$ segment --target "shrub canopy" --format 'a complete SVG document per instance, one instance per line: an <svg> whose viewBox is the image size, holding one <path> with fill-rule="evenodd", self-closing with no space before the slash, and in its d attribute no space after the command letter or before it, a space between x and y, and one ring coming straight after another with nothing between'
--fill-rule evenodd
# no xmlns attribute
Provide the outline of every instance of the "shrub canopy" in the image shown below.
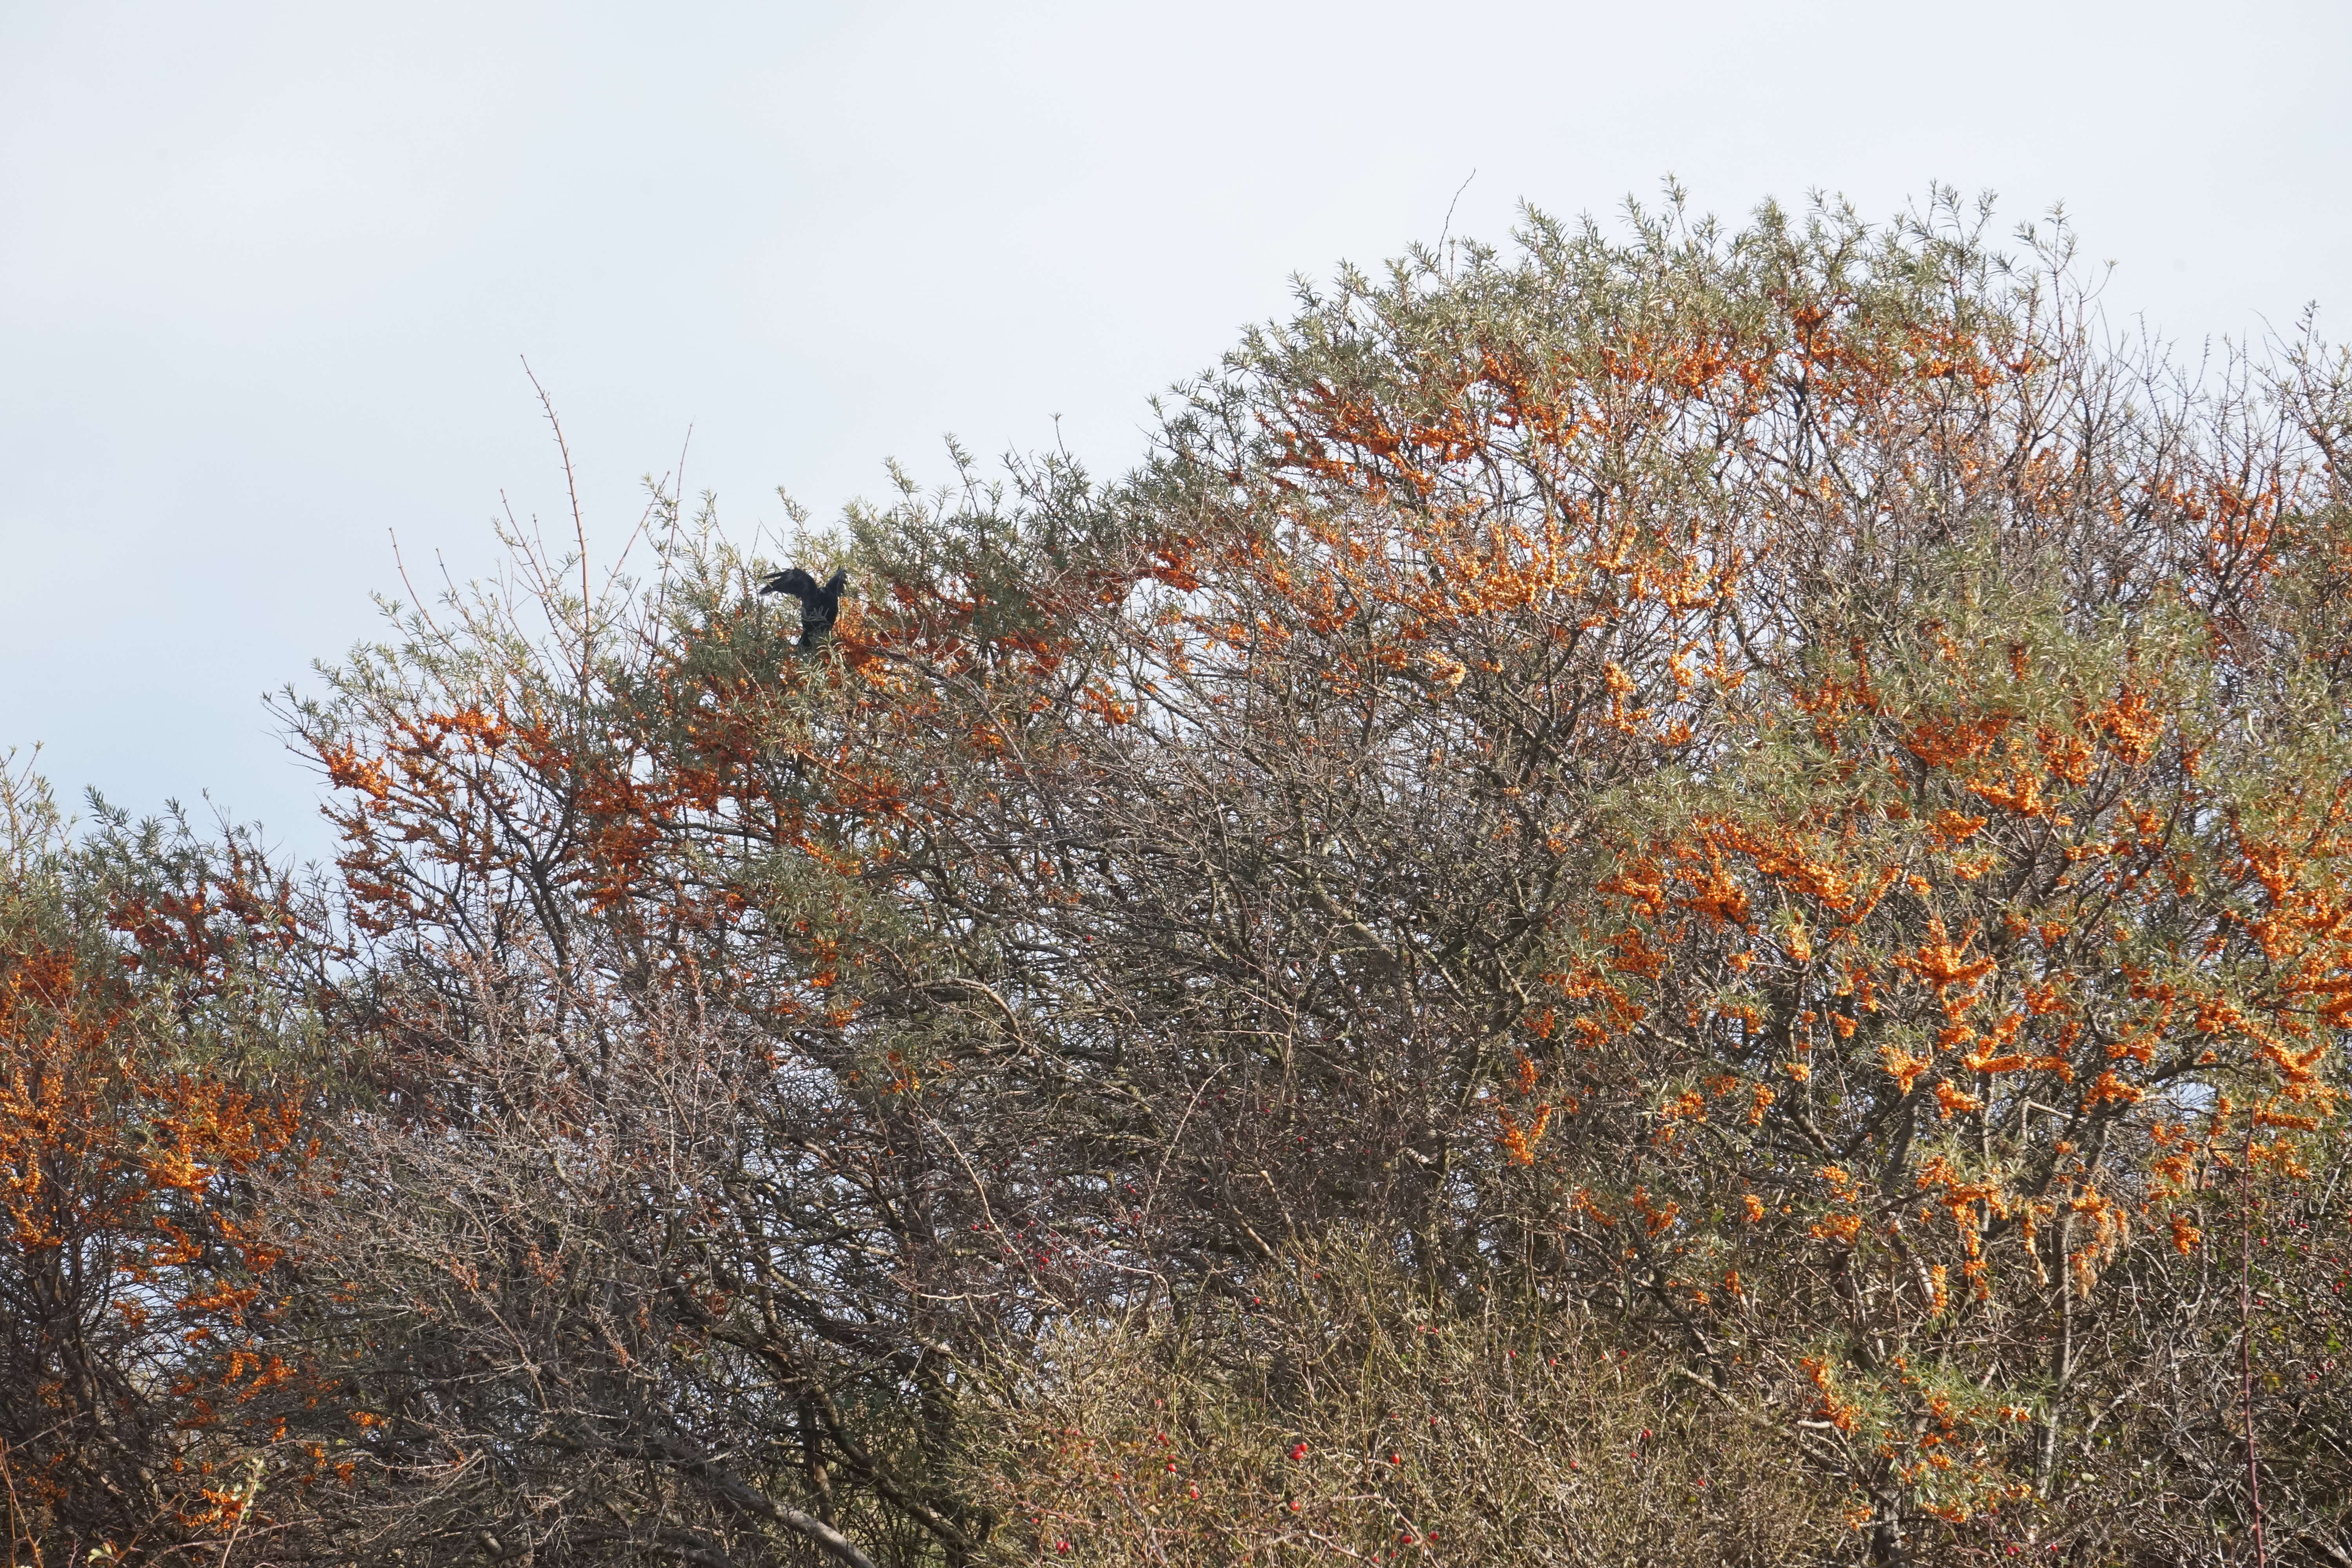
<svg viewBox="0 0 2352 1568"><path fill-rule="evenodd" d="M280 1560L632 1562L1958 1561L2025 1546L2071 1561L2212 1561L2348 1549L2341 1032L2352 1003L2347 364L2309 337L2189 376L2108 332L2058 230L1991 244L1983 216L1945 202L1891 226L1767 208L1739 231L1637 208L1622 237L1532 215L1509 252L1465 247L1339 278L1163 402L1151 460L1108 485L1054 458L852 510L796 556L852 580L831 640L802 650L751 559L657 495L652 563L633 581L518 539L512 581L411 609L282 715L330 784L341 858L308 894L217 848L114 826L77 863L86 969L145 1003L44 1028L42 1050L205 1051L173 1089L249 1121L172 1192L221 1217L221 1265L257 1303L180 1370L129 1376L207 1475L206 1508L151 1486L142 1520L42 1502L12 1528L38 1552L166 1552L248 1531ZM95 1208L76 1236L18 1224L0 1279L11 1289L110 1233ZM21 1088L0 1110L19 1186L67 1152ZM8 994L62 1020L39 937L10 935ZM163 1284L135 1246L115 1276L187 1311L216 1287ZM15 1348L14 1389L65 1389L67 1352ZM47 1465L56 1427L5 1436L13 1476Z"/></svg>

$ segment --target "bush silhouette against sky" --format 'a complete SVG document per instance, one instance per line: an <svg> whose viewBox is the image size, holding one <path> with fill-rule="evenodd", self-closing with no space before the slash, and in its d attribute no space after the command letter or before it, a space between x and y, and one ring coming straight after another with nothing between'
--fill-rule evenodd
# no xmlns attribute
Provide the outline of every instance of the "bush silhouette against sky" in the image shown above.
<svg viewBox="0 0 2352 1568"><path fill-rule="evenodd" d="M2305 301L2346 293L2344 16L2210 11L1584 10L743 8L662 23L565 9L328 14L55 6L0 20L0 1506L11 1562L467 1564L1598 1563L2288 1563L2352 1553L2346 1028L2352 1016L2352 364Z"/></svg>
<svg viewBox="0 0 2352 1568"><path fill-rule="evenodd" d="M2105 332L2063 225L2001 239L1987 208L1936 191L1894 225L1824 201L1720 226L1671 197L1609 228L1530 214L1507 247L1465 240L1316 286L1160 405L1148 461L1108 482L1052 450L897 494L751 552L662 492L632 551L599 556L574 519L507 526L501 574L406 605L272 712L323 787L335 858L304 874L250 831L101 811L74 837L28 771L6 776L0 924L0 1468L16 1554L79 1562L236 1553L289 1562L1325 1563L2284 1563L2340 1551L2352 1490L2347 1021L2352 1015L2352 356L2306 334L2202 374ZM761 584L841 584L822 637Z"/></svg>
<svg viewBox="0 0 2352 1568"><path fill-rule="evenodd" d="M1141 457L1150 393L1213 362L1242 325L1287 312L1286 281L1440 237L1507 233L1519 204L1606 216L1671 173L1725 217L1822 188L1888 217L1936 180L2001 193L2011 222L2066 202L2098 261L2122 259L2101 308L2126 335L2140 312L2186 342L2287 328L2306 300L2342 301L2352 240L2336 189L2352 148L2336 67L2352 50L2340 6L1998 4L1951 15L1875 5L1466 5L1444 16L1391 5L1203 5L1176 15L1081 5L731 5L656 16L589 7L414 5L364 16L261 4L198 15L168 5L11 5L0 20L0 734L49 744L50 769L70 795L90 783L145 810L206 787L311 853L326 847L256 699L366 630L397 529L421 584L495 567L485 521L502 510L561 513L562 481L518 357L528 355L569 419L595 537L614 546L639 514L638 477L684 466L688 491L714 488L739 538L782 524L779 483L823 516L887 489L886 457L936 480L949 432L982 455L1065 444L1100 473Z"/></svg>

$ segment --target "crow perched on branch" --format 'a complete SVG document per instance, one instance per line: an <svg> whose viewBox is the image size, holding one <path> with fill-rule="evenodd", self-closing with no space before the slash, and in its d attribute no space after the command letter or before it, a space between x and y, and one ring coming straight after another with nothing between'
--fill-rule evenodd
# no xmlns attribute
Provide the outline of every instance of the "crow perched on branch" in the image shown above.
<svg viewBox="0 0 2352 1568"><path fill-rule="evenodd" d="M760 590L761 595L787 594L800 601L802 635L798 647L809 648L829 633L838 615L839 602L846 582L846 570L837 570L829 581L821 585L808 571L795 566L767 577Z"/></svg>

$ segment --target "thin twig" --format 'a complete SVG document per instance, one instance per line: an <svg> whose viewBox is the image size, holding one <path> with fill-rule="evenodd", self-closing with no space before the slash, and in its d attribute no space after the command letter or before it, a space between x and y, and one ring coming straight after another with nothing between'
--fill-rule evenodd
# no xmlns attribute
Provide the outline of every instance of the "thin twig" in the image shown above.
<svg viewBox="0 0 2352 1568"><path fill-rule="evenodd" d="M526 374L541 401L557 443L566 479L568 501L574 524L580 567L583 619L580 652L580 691L585 699L591 637L591 605L588 554L584 532L584 516L577 488L575 469L561 424L551 397L524 358L521 362Z"/></svg>

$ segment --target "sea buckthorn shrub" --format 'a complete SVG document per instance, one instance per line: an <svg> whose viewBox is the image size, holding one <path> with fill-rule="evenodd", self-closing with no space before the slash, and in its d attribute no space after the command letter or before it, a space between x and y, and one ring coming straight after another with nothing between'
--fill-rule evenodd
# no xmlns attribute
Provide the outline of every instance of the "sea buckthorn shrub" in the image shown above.
<svg viewBox="0 0 2352 1568"><path fill-rule="evenodd" d="M1942 198L1881 226L1830 205L1718 227L1670 201L1613 233L1530 215L1511 249L1463 246L1336 278L1160 405L1150 460L1106 482L1058 455L864 507L794 539L790 563L851 575L831 635L813 644L754 585L768 569L656 490L648 557L606 574L520 534L504 580L413 606L281 713L325 781L340 855L278 969L329 1157L258 1184L283 1309L247 1323L288 1368L246 1509L281 1562L1286 1562L2227 1563L2350 1555L2343 1026L2352 1000L2347 363L2309 334L2191 374L2105 330L2063 228L1993 239L1986 215ZM171 927L131 911L111 941L162 953Z"/></svg>
<svg viewBox="0 0 2352 1568"><path fill-rule="evenodd" d="M81 837L70 836L42 780L0 755L0 1538L12 1564L212 1555L249 1531L264 1471L293 1468L276 1406L308 1384L280 1337L288 1305L281 1248L269 1238L260 1192L301 1172L310 1151L301 1087L284 1069L300 1055L278 973L292 933L291 891L246 835L208 841L179 824L136 825L106 811Z"/></svg>

